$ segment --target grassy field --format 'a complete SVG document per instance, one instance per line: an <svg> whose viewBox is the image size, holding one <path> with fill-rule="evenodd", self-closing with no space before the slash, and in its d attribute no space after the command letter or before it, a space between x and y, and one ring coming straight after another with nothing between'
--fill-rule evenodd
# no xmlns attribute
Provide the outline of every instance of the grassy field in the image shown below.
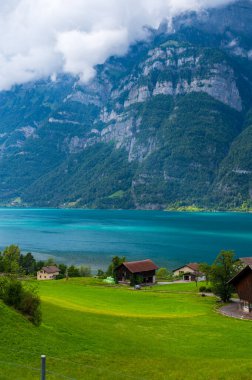
<svg viewBox="0 0 252 380"><path fill-rule="evenodd" d="M39 329L33 326L13 310L0 303L0 379L39 379L40 354L46 354L49 373L46 380L63 379L124 379L179 380L184 378L197 380L216 379L241 380L251 379L252 367L252 322L236 320L219 315L216 311L216 300L212 297L200 297L194 284L182 284L159 286L140 291L136 291L123 287L111 287L102 285L98 280L71 279L67 280L37 283L42 300L43 322Z"/></svg>

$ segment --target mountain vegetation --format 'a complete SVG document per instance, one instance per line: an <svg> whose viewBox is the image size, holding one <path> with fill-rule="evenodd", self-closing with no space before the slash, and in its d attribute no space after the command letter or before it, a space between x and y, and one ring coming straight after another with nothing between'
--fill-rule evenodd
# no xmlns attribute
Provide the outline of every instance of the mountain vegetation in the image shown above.
<svg viewBox="0 0 252 380"><path fill-rule="evenodd" d="M206 209L241 210L247 211L252 209L252 157L252 5L251 1L237 1L229 5L207 11L204 15L190 12L174 19L172 31L164 24L157 30L149 30L149 40L134 44L125 57L112 57L103 65L98 65L96 78L86 85L81 84L77 78L65 75L59 76L54 82L49 79L14 87L11 91L0 92L0 204L6 206L120 208L197 210Z"/></svg>

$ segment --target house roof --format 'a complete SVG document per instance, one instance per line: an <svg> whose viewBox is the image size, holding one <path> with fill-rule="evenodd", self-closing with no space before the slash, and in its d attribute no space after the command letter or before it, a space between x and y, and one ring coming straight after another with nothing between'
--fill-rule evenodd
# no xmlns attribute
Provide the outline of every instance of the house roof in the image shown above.
<svg viewBox="0 0 252 380"><path fill-rule="evenodd" d="M136 273L149 271L158 269L158 267L154 264L152 260L148 259L140 261L125 262L121 265L123 265L132 273Z"/></svg>
<svg viewBox="0 0 252 380"><path fill-rule="evenodd" d="M56 266L45 266L47 267L42 267L42 271L43 270L48 274L52 274L58 272L59 272L59 268Z"/></svg>
<svg viewBox="0 0 252 380"><path fill-rule="evenodd" d="M173 272L174 272L185 267L188 267L194 271L198 271L199 269L199 263L190 263L188 264L187 264L173 270Z"/></svg>
<svg viewBox="0 0 252 380"><path fill-rule="evenodd" d="M243 258L238 259L244 264L247 265L252 265L252 257L245 257Z"/></svg>
<svg viewBox="0 0 252 380"><path fill-rule="evenodd" d="M245 267L237 274L230 280L229 279L228 284L236 285L243 277L252 272L252 265L248 265Z"/></svg>

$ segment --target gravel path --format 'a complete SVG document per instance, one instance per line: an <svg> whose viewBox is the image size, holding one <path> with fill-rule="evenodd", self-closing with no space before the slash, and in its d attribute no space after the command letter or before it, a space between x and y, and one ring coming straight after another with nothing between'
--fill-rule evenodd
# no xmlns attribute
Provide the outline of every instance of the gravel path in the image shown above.
<svg viewBox="0 0 252 380"><path fill-rule="evenodd" d="M252 320L252 313L247 313L240 310L239 309L239 303L236 299L236 301L224 306L219 309L219 312L224 315L227 316L240 319Z"/></svg>

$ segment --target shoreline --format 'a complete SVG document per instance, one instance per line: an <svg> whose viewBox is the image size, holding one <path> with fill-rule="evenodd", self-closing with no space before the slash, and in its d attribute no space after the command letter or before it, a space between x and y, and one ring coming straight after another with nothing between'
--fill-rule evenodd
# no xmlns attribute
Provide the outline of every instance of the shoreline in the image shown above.
<svg viewBox="0 0 252 380"><path fill-rule="evenodd" d="M148 208L124 209L117 208L119 209L111 208L113 209L107 208L84 208L62 207L45 207L11 206L0 206L0 210L35 210L39 211L48 210L57 210L70 211L74 210L79 211L133 211L165 212L166 213L186 213L195 214L199 213L200 214L207 213L211 214L226 213L252 214L252 210L222 210L214 209L216 210L204 209L193 210L187 209L182 210L178 209L152 209Z"/></svg>

